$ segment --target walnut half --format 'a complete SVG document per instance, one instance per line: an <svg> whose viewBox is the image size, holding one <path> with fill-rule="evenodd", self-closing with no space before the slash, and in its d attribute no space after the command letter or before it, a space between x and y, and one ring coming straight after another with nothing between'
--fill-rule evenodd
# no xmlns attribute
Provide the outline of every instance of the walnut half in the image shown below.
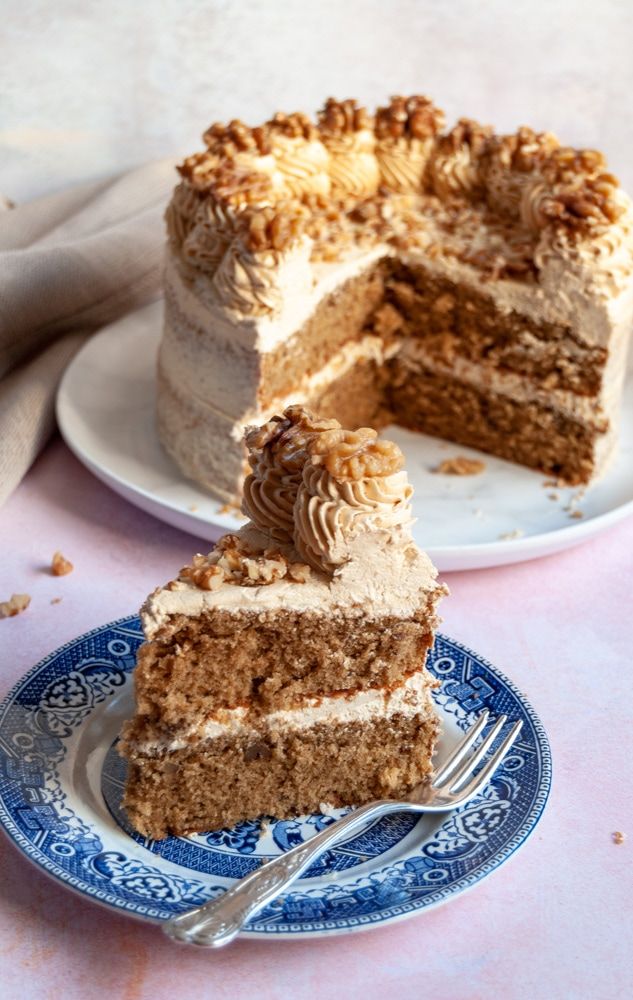
<svg viewBox="0 0 633 1000"><path fill-rule="evenodd" d="M315 438L310 447L311 462L315 465L323 465L334 479L340 481L356 481L367 478L382 478L400 471L404 465L404 457L399 447L393 442L378 439L376 431L370 428L361 428L355 431L350 431L342 429L327 431Z"/></svg>

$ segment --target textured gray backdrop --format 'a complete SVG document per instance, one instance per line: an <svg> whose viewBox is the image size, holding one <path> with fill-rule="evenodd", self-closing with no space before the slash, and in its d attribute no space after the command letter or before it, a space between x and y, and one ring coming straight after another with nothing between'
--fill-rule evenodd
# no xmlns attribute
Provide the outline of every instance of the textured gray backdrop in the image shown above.
<svg viewBox="0 0 633 1000"><path fill-rule="evenodd" d="M633 74L633 0L316 0L312 2L237 0L0 0L0 191L17 201L156 157L190 152L198 146L200 133L213 120L238 116L254 125L277 110L315 110L326 96L358 96L372 105L392 93L428 93L452 118L465 114L508 130L524 123L556 131L565 142L602 148L626 187L633 191L633 118L629 111Z"/></svg>

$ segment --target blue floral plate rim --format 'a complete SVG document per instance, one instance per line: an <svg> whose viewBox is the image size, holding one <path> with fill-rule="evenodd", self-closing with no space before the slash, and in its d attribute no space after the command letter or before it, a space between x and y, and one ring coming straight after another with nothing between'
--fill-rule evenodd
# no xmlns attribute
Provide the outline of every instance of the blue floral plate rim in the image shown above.
<svg viewBox="0 0 633 1000"><path fill-rule="evenodd" d="M336 817L321 813L287 822L268 820L192 838L173 838L160 842L147 841L130 830L120 804L123 765L114 748L116 733L131 703L131 673L142 636L137 616L129 616L98 627L64 644L36 664L14 685L0 705L0 825L16 848L41 870L80 895L126 915L157 924L217 894L273 854L294 845ZM381 821L334 849L285 895L258 914L243 936L265 940L350 933L399 921L446 902L475 885L515 854L539 822L550 792L552 772L550 747L544 728L528 700L504 674L471 649L439 633L428 665L442 685L434 697L448 740L444 753L485 706L494 717L502 712L525 721L519 742L485 791L473 803L435 819Z"/></svg>

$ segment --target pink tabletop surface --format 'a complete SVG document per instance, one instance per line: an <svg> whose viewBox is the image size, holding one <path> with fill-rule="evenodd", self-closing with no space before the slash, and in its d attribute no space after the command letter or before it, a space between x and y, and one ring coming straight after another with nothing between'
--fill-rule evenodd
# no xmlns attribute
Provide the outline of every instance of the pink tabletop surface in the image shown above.
<svg viewBox="0 0 633 1000"><path fill-rule="evenodd" d="M219 954L172 945L158 930L81 900L34 869L4 838L0 839L0 995L7 998L177 998L251 998L427 996L437 1000L490 997L611 1000L629 995L633 978L633 816L631 783L633 748L633 518L595 540L560 555L524 564L447 576L452 595L445 603L443 631L477 650L509 675L530 699L549 733L554 759L554 787L542 821L517 855L477 887L444 905L400 924L362 934L302 942L239 942ZM32 606L20 616L0 622L0 699L26 670L50 651L86 630L135 611L148 591L171 576L203 543L138 511L91 477L58 440L52 443L0 514L0 601L14 592L29 592ZM56 548L76 564L73 574L54 578L46 569ZM620 847L611 840L615 830L629 835Z"/></svg>

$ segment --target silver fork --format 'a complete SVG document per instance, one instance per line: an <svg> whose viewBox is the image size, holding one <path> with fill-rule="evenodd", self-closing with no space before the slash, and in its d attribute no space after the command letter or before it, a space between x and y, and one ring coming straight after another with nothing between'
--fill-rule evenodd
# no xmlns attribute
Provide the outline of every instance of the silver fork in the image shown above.
<svg viewBox="0 0 633 1000"><path fill-rule="evenodd" d="M220 896L201 906L192 909L162 924L165 933L176 941L216 948L230 943L254 915L293 883L321 853L345 835L375 819L394 812L439 813L451 810L473 798L484 787L509 751L523 726L521 721L515 722L501 744L475 775L475 769L488 752L507 721L507 716L501 715L476 749L469 753L488 722L489 712L485 710L447 759L429 780L417 786L404 801L378 800L360 807L327 827L304 844L299 845L272 860L240 880Z"/></svg>

